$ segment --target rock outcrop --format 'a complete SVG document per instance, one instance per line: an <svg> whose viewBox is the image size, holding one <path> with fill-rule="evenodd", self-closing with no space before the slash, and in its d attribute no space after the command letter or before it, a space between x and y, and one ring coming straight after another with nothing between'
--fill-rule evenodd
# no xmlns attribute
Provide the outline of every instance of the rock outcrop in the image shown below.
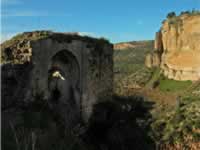
<svg viewBox="0 0 200 150"><path fill-rule="evenodd" d="M146 63L147 67L157 66L162 69L165 76L171 79L180 80L190 80L194 81L200 79L200 13L189 12L187 13L183 13L179 16L170 16L164 21L160 31L156 33L155 44L155 49L153 53L146 56Z"/></svg>
<svg viewBox="0 0 200 150"><path fill-rule="evenodd" d="M145 65L149 68L153 67L153 59L151 54L147 54L145 60Z"/></svg>

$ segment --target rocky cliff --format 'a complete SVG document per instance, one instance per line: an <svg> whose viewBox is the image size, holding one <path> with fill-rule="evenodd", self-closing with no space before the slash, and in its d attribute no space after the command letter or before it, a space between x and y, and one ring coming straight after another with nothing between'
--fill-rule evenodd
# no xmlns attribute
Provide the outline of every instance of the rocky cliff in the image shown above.
<svg viewBox="0 0 200 150"><path fill-rule="evenodd" d="M174 15L168 15L167 19L163 21L162 27L161 27L160 31L156 33L155 43L154 48L154 52L147 55L145 63L147 67L158 66L161 68L165 76L172 79L179 80L200 80L200 12L185 12L178 16Z"/></svg>

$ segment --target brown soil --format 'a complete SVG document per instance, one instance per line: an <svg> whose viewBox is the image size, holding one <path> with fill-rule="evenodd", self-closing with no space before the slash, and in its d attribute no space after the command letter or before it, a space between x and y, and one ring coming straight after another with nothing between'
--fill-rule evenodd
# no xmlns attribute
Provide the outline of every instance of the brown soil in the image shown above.
<svg viewBox="0 0 200 150"><path fill-rule="evenodd" d="M143 88L139 88L141 89L128 89L126 93L124 94L129 95L140 95L146 97L151 101L162 104L166 104L167 105L172 106L176 104L177 96L178 98L178 93L163 92L157 89Z"/></svg>

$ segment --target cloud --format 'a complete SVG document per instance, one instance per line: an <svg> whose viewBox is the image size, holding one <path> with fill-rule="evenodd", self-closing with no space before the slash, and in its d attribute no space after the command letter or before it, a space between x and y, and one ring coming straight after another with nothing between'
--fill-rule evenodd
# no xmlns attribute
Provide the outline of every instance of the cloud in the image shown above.
<svg viewBox="0 0 200 150"><path fill-rule="evenodd" d="M126 41L132 41L140 37L134 33L127 32L117 33L110 32L102 33L86 32L79 32L80 35L84 36L88 36L96 38L104 38L108 40L113 43L116 43Z"/></svg>
<svg viewBox="0 0 200 150"><path fill-rule="evenodd" d="M110 37L109 34L110 33L103 33L99 34L101 33L87 32L78 32L79 35L83 36L87 36L95 38L105 38L109 40L108 36L109 37Z"/></svg>
<svg viewBox="0 0 200 150"><path fill-rule="evenodd" d="M100 37L102 37L96 34L97 33L89 32L79 32L78 31L79 35L84 36L98 37L96 38Z"/></svg>
<svg viewBox="0 0 200 150"><path fill-rule="evenodd" d="M38 10L20 9L16 6L16 8L14 9L9 8L11 7L5 7L5 5L9 5L7 6L14 5L15 7L15 5L19 5L24 4L22 0L1 0L2 7L1 14L2 17L43 17L52 16L50 17L57 16L65 16L69 17L72 15L70 14L55 12L44 11Z"/></svg>
<svg viewBox="0 0 200 150"><path fill-rule="evenodd" d="M1 16L6 17L45 17L49 16L53 17L54 16L61 16L70 17L71 15L72 14L58 13L51 13L43 11L39 11L27 10L14 10L16 11L10 10L6 10L8 11L2 11L2 12Z"/></svg>
<svg viewBox="0 0 200 150"><path fill-rule="evenodd" d="M4 5L15 5L22 4L22 1L20 0L1 0L1 4Z"/></svg>
<svg viewBox="0 0 200 150"><path fill-rule="evenodd" d="M37 16L35 17L42 16L48 16L49 14L44 12L40 12L30 11L3 11L2 14L2 16L7 17L25 17L30 16L28 17L33 16Z"/></svg>

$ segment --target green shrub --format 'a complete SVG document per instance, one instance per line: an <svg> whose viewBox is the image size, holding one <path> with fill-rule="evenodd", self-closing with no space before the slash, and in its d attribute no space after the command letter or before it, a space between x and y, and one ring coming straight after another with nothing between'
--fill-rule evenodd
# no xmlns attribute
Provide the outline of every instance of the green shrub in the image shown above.
<svg viewBox="0 0 200 150"><path fill-rule="evenodd" d="M171 12L167 14L167 18L171 18L176 17L176 13L175 12Z"/></svg>
<svg viewBox="0 0 200 150"><path fill-rule="evenodd" d="M164 143L173 144L180 143L184 143L188 142L186 137L191 137L193 142L194 141L199 141L200 139L200 133L198 132L200 129L200 109L199 111L200 103L200 98L194 99L191 100L190 98L184 99L184 97L176 108L166 113L161 113L160 116L155 119L155 122L152 123L153 135L154 139L159 143Z"/></svg>
<svg viewBox="0 0 200 150"><path fill-rule="evenodd" d="M166 79L162 79L160 80L159 89L164 92L168 91L169 92L173 92L185 90L193 83L190 81L178 81L170 79L164 78Z"/></svg>

